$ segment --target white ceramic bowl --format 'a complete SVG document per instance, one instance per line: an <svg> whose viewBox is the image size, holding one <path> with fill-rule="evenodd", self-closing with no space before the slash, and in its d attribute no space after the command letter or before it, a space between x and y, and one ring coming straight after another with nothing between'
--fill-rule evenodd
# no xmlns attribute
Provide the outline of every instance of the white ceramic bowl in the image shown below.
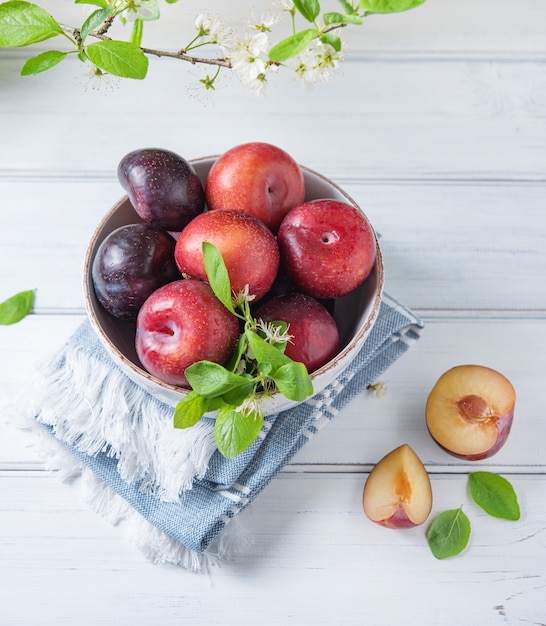
<svg viewBox="0 0 546 626"><path fill-rule="evenodd" d="M142 367L136 352L134 342L136 324L115 318L105 311L97 300L92 283L91 270L94 257L99 246L109 233L123 225L142 222L125 195L112 207L95 230L88 247L84 267L84 286L86 305L90 321L107 351L129 378L160 400L174 407L189 390L163 382L149 373ZM344 370L357 354L370 332L378 316L384 280L384 271L380 247L376 239L377 257L375 265L370 275L361 286L349 294L336 300L333 314L340 332L340 351L332 360L311 374L314 392L319 393ZM302 167L306 186L306 200L325 198L337 199L353 205L361 210L351 197L336 184L308 168ZM264 415L270 414L293 407L298 403L287 399L278 392L263 402ZM217 157L206 157L190 161L204 185L210 167Z"/></svg>

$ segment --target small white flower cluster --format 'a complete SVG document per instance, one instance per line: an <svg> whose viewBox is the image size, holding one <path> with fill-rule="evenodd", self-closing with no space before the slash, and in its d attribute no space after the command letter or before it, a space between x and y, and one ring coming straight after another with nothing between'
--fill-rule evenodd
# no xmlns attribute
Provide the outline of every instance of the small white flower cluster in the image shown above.
<svg viewBox="0 0 546 626"><path fill-rule="evenodd" d="M289 63L299 78L303 81L304 85L308 87L317 82L328 82L344 58L342 50L336 51L333 47L318 40L314 40L298 57L291 59Z"/></svg>
<svg viewBox="0 0 546 626"><path fill-rule="evenodd" d="M293 15L294 6L291 0L281 0L275 3L281 12L269 11L259 19L245 20L246 27L242 36L219 17L200 12L195 21L196 37L192 42L193 46L211 44L219 46L226 61L230 63L232 72L242 84L258 95L265 95L270 76L278 71L279 64L269 61L269 51L273 45L270 35L274 26L280 22L283 14L287 12ZM343 61L343 53L328 44L316 39L309 44L304 51L283 65L292 70L296 78L301 79L306 87L319 81L326 82ZM199 82L209 89L213 89L216 75L212 78L208 76Z"/></svg>

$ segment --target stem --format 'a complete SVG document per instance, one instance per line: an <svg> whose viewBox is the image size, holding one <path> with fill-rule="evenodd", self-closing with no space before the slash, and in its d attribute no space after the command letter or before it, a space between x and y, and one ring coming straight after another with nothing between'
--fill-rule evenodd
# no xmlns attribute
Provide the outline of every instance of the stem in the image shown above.
<svg viewBox="0 0 546 626"><path fill-rule="evenodd" d="M152 56L172 58L188 62L192 64L203 64L216 66L231 69L231 62L223 58L210 58L193 56L181 51L175 52L147 48L141 47L142 52ZM79 40L79 29L66 25L60 24L61 28L68 34L72 36L75 40ZM112 39L98 31L93 31L88 35L104 41Z"/></svg>

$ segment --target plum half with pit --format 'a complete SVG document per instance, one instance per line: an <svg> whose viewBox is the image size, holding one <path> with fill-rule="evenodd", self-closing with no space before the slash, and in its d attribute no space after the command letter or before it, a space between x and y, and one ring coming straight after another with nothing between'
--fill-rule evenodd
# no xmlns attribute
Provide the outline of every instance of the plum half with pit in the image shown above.
<svg viewBox="0 0 546 626"><path fill-rule="evenodd" d="M120 227L112 232L102 241L93 260L91 274L96 297L102 306L111 314L117 318L134 321L142 305L152 292L164 285L180 278L174 257L175 241L166 231L149 224L131 224Z"/></svg>
<svg viewBox="0 0 546 626"><path fill-rule="evenodd" d="M192 165L182 157L169 150L154 148L143 148L131 152L124 156L118 165L118 178L137 214L145 221L168 231L180 232L195 216L203 212L205 205L205 195L203 186Z"/></svg>

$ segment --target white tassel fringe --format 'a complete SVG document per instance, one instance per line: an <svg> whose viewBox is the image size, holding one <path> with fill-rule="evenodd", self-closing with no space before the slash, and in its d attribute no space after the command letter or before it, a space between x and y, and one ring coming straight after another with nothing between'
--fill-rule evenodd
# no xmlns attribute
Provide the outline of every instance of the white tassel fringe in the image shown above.
<svg viewBox="0 0 546 626"><path fill-rule="evenodd" d="M230 520L227 526L205 552L199 553L188 548L153 525L144 518L127 502L85 466L60 443L53 438L50 433L37 422L29 419L26 423L26 429L32 433L34 446L47 469L54 471L63 482L79 482L81 500L93 511L110 523L123 529L127 540L148 560L156 564L178 566L193 572L207 571L211 566L219 565L221 560L231 557L249 543L250 537L240 525L237 517Z"/></svg>
<svg viewBox="0 0 546 626"><path fill-rule="evenodd" d="M140 491L166 501L177 501L181 492L191 488L194 478L203 477L211 456L216 448L213 436L213 424L208 420L202 420L190 429L174 429L171 409L160 403L132 382L118 369L75 346L62 353L63 362L46 365L31 387L32 391L25 407L18 403L18 410L28 415L37 415L41 422L52 427L58 438L90 456L103 452L116 459L118 471L122 479L129 483L141 480Z"/></svg>

